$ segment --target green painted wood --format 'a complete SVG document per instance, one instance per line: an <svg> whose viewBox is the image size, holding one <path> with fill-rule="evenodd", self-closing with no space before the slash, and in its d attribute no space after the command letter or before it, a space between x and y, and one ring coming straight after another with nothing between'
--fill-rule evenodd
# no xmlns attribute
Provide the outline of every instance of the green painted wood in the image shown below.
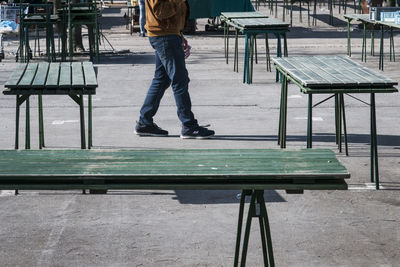
<svg viewBox="0 0 400 267"><path fill-rule="evenodd" d="M95 88L98 86L97 79L92 62L83 62L82 65L84 73L85 82L85 86L88 88Z"/></svg>
<svg viewBox="0 0 400 267"><path fill-rule="evenodd" d="M305 88L314 89L321 89L325 88L330 89L343 89L347 88L352 89L363 89L367 88L372 90L376 89L380 92L384 89L388 89L392 92L393 86L398 84L397 82L381 74L368 69L353 61L345 57L339 56L322 56L306 57L293 57L273 58L273 61L277 68L292 79Z"/></svg>
<svg viewBox="0 0 400 267"><path fill-rule="evenodd" d="M269 16L262 13L258 11L250 11L248 12L221 12L220 18L222 21L229 20L230 20L234 18L268 18Z"/></svg>
<svg viewBox="0 0 400 267"><path fill-rule="evenodd" d="M29 63L27 67L23 76L18 84L18 87L21 88L31 88L31 86L33 82L34 77L35 77L38 66L38 63Z"/></svg>
<svg viewBox="0 0 400 267"><path fill-rule="evenodd" d="M234 18L230 21L240 27L247 28L287 28L291 25L290 24L273 18Z"/></svg>
<svg viewBox="0 0 400 267"><path fill-rule="evenodd" d="M147 179L153 179L150 177L180 177L184 179L192 179L196 177L219 177L233 179L240 177L270 178L279 179L294 177L306 179L323 178L349 178L348 172L338 161L332 151L324 149L309 150L305 149L293 151L285 150L269 150L265 149L253 150L208 150L97 150L85 151L79 150L33 151L26 151L4 150L0 151L0 177L9 176L21 177L40 176L69 176L73 177L78 175L93 176L97 177L110 175L117 176L135 176Z"/></svg>
<svg viewBox="0 0 400 267"><path fill-rule="evenodd" d="M62 62L60 66L60 71L59 84L58 84L60 88L70 88L72 79L71 76L71 63L67 62Z"/></svg>
<svg viewBox="0 0 400 267"><path fill-rule="evenodd" d="M0 150L0 189L81 189L85 188L100 189L281 189L298 190L347 189L347 185L343 180L351 176L341 164L332 151L325 149L278 150L268 149L191 149L189 150L30 150Z"/></svg>
<svg viewBox="0 0 400 267"><path fill-rule="evenodd" d="M81 88L81 89L85 87L84 75L83 71L82 64L81 62L74 62L71 64L72 72L72 88Z"/></svg>
<svg viewBox="0 0 400 267"><path fill-rule="evenodd" d="M208 183L203 181L196 183L180 183L175 181L163 183L154 183L156 182L142 183L133 181L124 183L122 182L116 183L106 179L101 180L96 183L90 183L90 179L82 179L74 181L65 181L58 179L53 179L53 182L32 183L31 181L21 182L22 181L6 183L0 181L0 189L5 190L65 190L98 189L109 189L113 190L124 189L141 190L145 189L158 190L249 190L254 189L263 190L345 190L348 188L346 182L342 179L326 180L318 180L313 183L293 183L287 180L284 180L265 181L261 183L241 182Z"/></svg>
<svg viewBox="0 0 400 267"><path fill-rule="evenodd" d="M50 63L47 80L46 81L45 87L48 88L52 88L56 89L58 88L60 72L60 63Z"/></svg>
<svg viewBox="0 0 400 267"><path fill-rule="evenodd" d="M16 68L13 72L10 77L5 84L5 87L8 88L16 88L22 77L25 72L25 70L27 66L27 64L18 64Z"/></svg>
<svg viewBox="0 0 400 267"><path fill-rule="evenodd" d="M43 89L45 85L46 82L50 64L47 62L40 62L38 67L37 72L34 79L31 87L34 88Z"/></svg>

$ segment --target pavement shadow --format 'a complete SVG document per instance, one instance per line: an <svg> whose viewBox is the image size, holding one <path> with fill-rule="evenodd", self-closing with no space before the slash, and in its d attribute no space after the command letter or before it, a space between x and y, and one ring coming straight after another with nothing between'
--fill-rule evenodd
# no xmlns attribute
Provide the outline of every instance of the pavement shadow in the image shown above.
<svg viewBox="0 0 400 267"><path fill-rule="evenodd" d="M180 204L193 204L197 205L202 204L220 204L239 203L241 191L239 190L175 190L176 196L172 199L178 200ZM274 190L264 190L264 197L266 202L286 202L286 200L278 193ZM249 197L245 200L249 203L250 199Z"/></svg>
<svg viewBox="0 0 400 267"><path fill-rule="evenodd" d="M155 60L154 56L153 54L145 53L136 53L128 51L115 51L117 52L101 53L100 56L99 65L114 64L154 64Z"/></svg>

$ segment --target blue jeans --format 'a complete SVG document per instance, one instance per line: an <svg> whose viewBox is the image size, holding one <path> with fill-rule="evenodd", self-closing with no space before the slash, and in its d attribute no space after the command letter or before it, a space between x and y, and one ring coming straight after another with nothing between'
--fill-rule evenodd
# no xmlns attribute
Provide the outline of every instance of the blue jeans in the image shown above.
<svg viewBox="0 0 400 267"><path fill-rule="evenodd" d="M145 0L139 0L139 13L140 11L139 19L140 33L144 33L146 32L145 27L144 27L146 23L145 8Z"/></svg>
<svg viewBox="0 0 400 267"><path fill-rule="evenodd" d="M185 64L184 54L181 37L177 35L166 35L168 36L153 37L149 37L150 43L155 50L155 74L140 112L140 117L139 122L148 125L152 125L153 121L153 117L156 113L159 107L160 102L166 89L171 85L173 91L177 109L177 114L184 127L191 128L198 125L191 110L191 102L188 90L189 76Z"/></svg>

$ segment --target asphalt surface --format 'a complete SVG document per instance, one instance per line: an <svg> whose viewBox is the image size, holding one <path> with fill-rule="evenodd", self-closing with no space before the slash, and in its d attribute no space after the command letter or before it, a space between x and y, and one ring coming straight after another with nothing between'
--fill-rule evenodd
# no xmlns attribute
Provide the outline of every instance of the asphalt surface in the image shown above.
<svg viewBox="0 0 400 267"><path fill-rule="evenodd" d="M237 217L239 205L238 191L133 191L112 191L105 195L83 195L78 191L23 191L16 197L12 191L0 191L0 266L233 266ZM198 20L198 33L186 36L192 47L192 54L186 63L190 76L190 92L195 116L202 125L207 124L216 132L215 138L207 140L183 140L179 138L181 128L171 90L167 90L155 119L156 124L170 132L170 136L162 138L134 136L133 130L143 101L154 72L154 55L148 40L126 30L123 18L125 10L114 7L103 10L103 33L115 50L107 42L103 42L100 62L98 66L98 88L93 100L93 149L178 148L278 148L277 139L279 112L280 86L275 80L275 72L266 72L264 42L259 40L259 64L255 65L252 85L242 84L243 51L240 50L239 73L233 72L233 54L227 66L224 56L222 32L204 32L205 19ZM313 112L314 148L331 148L351 174L348 191L307 191L301 195L288 195L283 191L266 191L265 196L270 221L276 266L400 266L400 97L398 93L376 95L380 177L382 190L377 191L369 181L370 164L369 117L369 106L351 97L345 97L350 156L346 156L336 148L334 133L334 104L331 99L318 107ZM346 55L346 25L342 15L335 9L335 26L327 25L327 6L318 6L318 26L308 28L305 11L301 24L296 9L288 41L289 55ZM79 107L66 96L45 96L44 103L46 149L80 149ZM307 99L294 84L289 84L287 149L306 147L306 135ZM0 95L0 149L13 149L15 125L15 97ZM16 65L14 54L18 46L18 39L9 35L4 41L6 57L0 64L0 84L4 84ZM246 266L263 266L258 225L254 220ZM355 22L352 26L352 59L361 63L361 33ZM31 143L33 150L38 148L36 97L31 98ZM384 75L400 82L399 62L390 62L386 52ZM378 72L378 57L368 55L365 66ZM270 42L271 55L276 52L276 39L271 37ZM357 95L362 101L369 102L369 95ZM21 122L20 135L23 147L24 126ZM395 44L400 43L400 34L395 32ZM387 38L384 50L389 51ZM83 54L78 60L88 60ZM268 10L263 6L261 10L268 14ZM244 41L241 37L240 44L242 50ZM283 19L280 8L278 18ZM313 101L323 100L317 96ZM378 38L375 45L378 53Z"/></svg>

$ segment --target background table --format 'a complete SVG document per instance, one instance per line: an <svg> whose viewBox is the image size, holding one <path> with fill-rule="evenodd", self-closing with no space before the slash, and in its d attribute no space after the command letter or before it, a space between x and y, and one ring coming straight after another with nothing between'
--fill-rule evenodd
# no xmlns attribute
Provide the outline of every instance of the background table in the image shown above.
<svg viewBox="0 0 400 267"><path fill-rule="evenodd" d="M377 148L376 118L375 109L375 93L391 93L399 91L393 86L398 84L398 83L380 74L362 66L345 57L339 56L324 56L275 58L274 57L273 61L276 68L282 76L280 122L278 135L280 144L283 149L286 145L286 128L287 106L287 85L289 80L299 87L302 93L308 94L308 112L307 135L307 147L312 148L312 94L331 94L335 95L339 102L338 106L339 111L336 125L341 127L343 121L345 127L344 105L343 94L355 93L353 94L365 93L370 94L370 109L371 117L370 124L371 146L371 182L375 181L377 190L379 187L378 157ZM339 134L341 137L341 128Z"/></svg>
<svg viewBox="0 0 400 267"><path fill-rule="evenodd" d="M41 62L37 63L20 64L13 73L5 85L6 89L2 93L6 95L16 95L16 120L15 149L18 149L19 143L19 120L20 106L26 101L26 119L25 142L25 148L30 150L30 116L29 97L32 95L38 95L39 99L39 148L44 147L44 131L43 120L42 95L68 95L79 105L80 109L81 143L81 148L86 148L85 133L84 105L83 100L83 95L89 95L88 104L88 147L92 147L92 106L91 95L96 94L97 80L95 70L91 62L71 62L55 63Z"/></svg>
<svg viewBox="0 0 400 267"><path fill-rule="evenodd" d="M268 60L269 52L268 39L267 35L271 33L275 35L277 39L277 57L282 57L281 38L282 35L284 39L284 56L288 56L286 34L289 30L290 24L278 20L273 18L232 18L230 21L226 21L227 25L235 29L235 59L234 64L238 66L238 32L245 34L245 53L244 60L243 79L243 83L247 82L248 84L252 83L253 73L253 65L254 55L255 41L258 34L265 34L266 38L266 54Z"/></svg>
<svg viewBox="0 0 400 267"><path fill-rule="evenodd" d="M351 56L351 45L350 24L352 20L360 21L363 25L363 32L362 53L361 60L365 62L367 58L366 45L366 36L367 28L370 28L371 36L371 55L374 56L375 54L375 28L379 26L380 34L380 38L379 61L379 69L382 70L384 69L384 34L387 30L389 33L389 40L390 44L389 51L390 49L389 56L390 61L395 61L395 54L393 32L393 28L400 28L400 25L395 23L378 21L369 19L369 14L345 14L344 16L347 20L347 55Z"/></svg>

